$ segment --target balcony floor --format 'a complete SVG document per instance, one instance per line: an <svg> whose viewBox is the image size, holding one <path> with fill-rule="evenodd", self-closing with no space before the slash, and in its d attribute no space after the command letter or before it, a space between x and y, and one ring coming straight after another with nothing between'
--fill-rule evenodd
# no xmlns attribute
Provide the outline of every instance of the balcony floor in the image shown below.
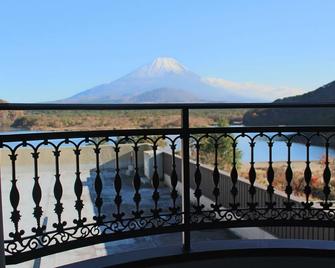
<svg viewBox="0 0 335 268"><path fill-rule="evenodd" d="M112 256L108 256L89 260L64 266L63 268L76 268L83 267L87 268L110 267L129 267L162 268L175 267L180 268L189 267L193 268L198 267L206 267L252 268L284 268L296 268L302 265L304 268L327 267L334 267L335 261L335 254L334 256L335 244L333 241L279 240L232 240L228 241L220 240L215 241L200 242L192 244L192 250L188 253L183 252L181 246L167 247L161 247L124 253Z"/></svg>
<svg viewBox="0 0 335 268"><path fill-rule="evenodd" d="M209 267L214 268L218 267L241 268L270 268L297 268L301 266L305 268L326 267L335 267L335 258L317 257L310 257L296 256L292 257L284 256L279 257L233 257L221 258L206 260L201 260L179 263L172 263L164 265L143 266L143 267L158 268L168 268L172 267L177 268L198 268Z"/></svg>

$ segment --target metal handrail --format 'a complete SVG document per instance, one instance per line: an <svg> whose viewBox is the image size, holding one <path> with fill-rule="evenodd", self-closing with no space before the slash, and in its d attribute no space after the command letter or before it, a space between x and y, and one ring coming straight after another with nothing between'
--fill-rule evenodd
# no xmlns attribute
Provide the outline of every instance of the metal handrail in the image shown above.
<svg viewBox="0 0 335 268"><path fill-rule="evenodd" d="M0 110L139 110L182 109L223 109L266 108L335 108L335 103L331 102L310 103L292 102L288 103L280 102L276 102L272 103L152 103L130 104L104 104L82 103L0 103Z"/></svg>
<svg viewBox="0 0 335 268"><path fill-rule="evenodd" d="M0 142L9 142L33 140L53 139L88 138L97 137L116 136L157 135L176 135L185 133L185 129L181 128L162 128L158 129L124 129L89 131L52 131L44 132L22 133L4 133L0 134ZM206 132L211 133L239 133L270 132L286 133L289 132L316 132L320 133L325 132L335 132L335 126L331 125L318 125L316 126L263 126L241 127L219 127L197 128L188 128L187 133L192 134L201 134Z"/></svg>
<svg viewBox="0 0 335 268"><path fill-rule="evenodd" d="M313 208L310 199L310 185L309 152L310 138L306 137L307 158L305 174L306 186L306 202L301 202L302 206L293 210L294 204L291 198L292 191L288 189L286 193L285 206L276 208L274 200L272 158L273 138L268 140L269 157L268 180L269 186L265 193L266 207L257 207L255 182L256 178L253 156L254 139L250 139L251 156L247 200L247 207L240 206L238 198L238 175L236 169L237 164L234 153L230 187L231 202L223 209L219 199L219 176L217 171L213 171L212 177L214 188L206 191L216 200L210 211L204 211L200 201L202 194L201 174L199 161L200 139L193 134L199 134L203 137L216 133L221 137L230 137L235 152L237 142L233 133L241 134L239 136L252 132L262 135L268 132L274 132L276 136L291 132L302 135L306 132L312 132L314 136L329 133L328 137L322 136L326 139L327 158L331 139L335 138L335 126L299 126L223 127L191 128L189 124L189 112L193 109L231 109L286 108L335 108L335 103L180 103L158 104L103 104L1 103L0 110L155 110L163 110L172 109L181 111L181 126L177 128L147 129L127 129L88 131L74 131L0 134L0 148L5 147L10 151L9 155L12 166L11 191L9 196L12 209L12 220L15 231L11 233L12 240L4 241L9 245L6 251L10 254L6 257L10 263L31 259L31 254L37 257L92 244L126 238L171 232L183 232L183 249L189 252L191 244L190 231L208 228L258 226L276 226L280 225L295 226L313 226L316 222L317 226L330 227L334 226L335 218L328 219L330 210L335 212L329 199L329 181L325 172L324 192L325 198L321 208ZM162 219L167 220L162 226L132 230L130 226L138 220L148 220L141 215L140 202L140 180L136 161L133 183L135 193L133 198L136 208L133 218L124 219L120 207L119 199L115 199L115 206L119 209L111 221L104 221L101 199L102 185L99 168L100 142L92 144L96 158L96 169L97 175L94 182L96 195L95 206L98 211L98 216L94 218L94 223L86 224L81 215L82 205L82 183L80 177L80 147L84 140L99 136L110 142L110 137L123 137L138 136L144 138L151 135L159 135L159 139L171 135L176 135L181 141L182 152L180 162L181 169L180 176L174 179L174 184L171 194L174 203L169 217L174 221L170 223L165 215L161 214L158 206L159 194L157 195L159 178L152 176L154 191L152 198L155 204L149 220ZM20 194L16 186L17 179L15 174L17 150L28 144L33 151L32 156L34 160L34 176L33 203L37 227L34 235L23 237L19 207ZM39 148L48 143L52 144L56 170L54 190L55 200L55 212L58 217L58 222L54 224L55 230L45 231L41 218L39 174L38 166ZM59 162L61 144L76 138L82 138L80 143L73 142L76 165L76 182L74 188L76 196L76 226L66 227L62 226L62 184L60 179L61 173ZM67 241L63 238L55 245L43 244L54 236L67 234L71 231L80 232L81 228L85 228L93 234ZM197 143L196 154L197 158L195 179L191 178L190 157L190 139ZM182 211L177 210L173 193L179 180L182 185ZM287 182L289 187L291 182L290 139L287 134L288 163ZM116 175L114 180L121 184L119 175L118 158L119 143L116 141L113 146L116 157ZM190 191L191 186L196 188L194 194L197 200L196 206L191 206ZM22 240L41 244L38 248L30 248L30 244L22 244ZM112 233L94 233L96 228L104 227ZM152 150L156 162L157 138L153 143ZM135 157L137 162L138 142L133 141ZM115 187L116 197L121 197L121 185ZM171 183L173 179L172 175L177 173L176 162L171 169ZM217 155L219 138L215 142L214 150ZM36 146L28 142L37 140L42 141ZM116 229L123 225L126 220L125 231ZM50 143L52 139L63 139L58 143ZM267 215L272 211L276 212L277 218L273 219L273 215ZM292 212L296 218L284 218ZM213 216L219 214L220 220L212 220ZM157 173L158 168L155 161L153 172ZM203 217L203 222L197 223L197 217ZM177 153L172 149L173 162ZM18 145L11 145L10 142L22 142ZM16 251L16 246L24 248ZM171 147L176 145L173 139ZM308 213L308 221L304 213ZM115 224L108 228L107 224ZM215 168L218 164L216 159Z"/></svg>

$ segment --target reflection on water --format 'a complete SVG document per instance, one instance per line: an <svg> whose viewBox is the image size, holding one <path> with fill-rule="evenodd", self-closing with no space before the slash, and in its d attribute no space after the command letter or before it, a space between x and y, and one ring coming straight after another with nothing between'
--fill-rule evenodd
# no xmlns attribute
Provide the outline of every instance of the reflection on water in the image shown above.
<svg viewBox="0 0 335 268"><path fill-rule="evenodd" d="M269 147L267 143L264 139L257 139L254 151L254 161L259 162L269 161ZM272 150L272 157L273 161L287 161L288 155L288 149L285 141L275 141ZM306 153L307 149L305 144L297 143L293 143L291 147L291 161L306 161ZM238 147L242 152L242 162L249 162L251 157L250 154L251 154L250 145L248 139L243 138L238 141ZM309 151L309 158L311 161L316 160L320 160L326 153L325 147L311 145ZM335 157L335 149L329 149L329 157Z"/></svg>

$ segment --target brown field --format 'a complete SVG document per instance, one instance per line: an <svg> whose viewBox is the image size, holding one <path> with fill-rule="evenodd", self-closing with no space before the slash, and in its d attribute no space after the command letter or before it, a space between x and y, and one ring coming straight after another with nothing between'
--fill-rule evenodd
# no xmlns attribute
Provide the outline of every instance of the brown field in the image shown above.
<svg viewBox="0 0 335 268"><path fill-rule="evenodd" d="M323 191L324 183L323 178L323 174L325 167L325 163L321 160L319 161L311 161L310 166L312 172L312 176L311 180L310 185L312 189L312 199L323 199L324 197ZM303 191L306 184L304 177L304 171L306 167L306 162L302 161L292 161L291 166L293 173L293 179L291 183L295 195L304 196ZM285 173L287 166L287 162L281 161L283 162L274 162L273 167L275 176L274 180L273 185L277 190L285 191L287 185ZM255 167L257 176L256 182L264 186L268 186L267 175L267 171L270 163L264 162L255 163ZM241 177L248 178L250 166L249 164L242 164L239 171L239 174ZM335 197L335 182L332 178L330 182L331 194L331 199ZM332 174L334 174L335 170L334 160L331 160L329 166Z"/></svg>

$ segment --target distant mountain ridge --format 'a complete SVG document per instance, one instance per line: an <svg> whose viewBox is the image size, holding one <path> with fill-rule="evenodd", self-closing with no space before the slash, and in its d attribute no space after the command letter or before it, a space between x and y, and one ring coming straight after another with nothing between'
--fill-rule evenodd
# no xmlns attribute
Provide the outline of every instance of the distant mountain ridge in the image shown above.
<svg viewBox="0 0 335 268"><path fill-rule="evenodd" d="M335 123L335 107L333 108L325 108L319 109L315 108L305 109L300 108L298 109L265 109L253 110L246 113L243 120L245 125L296 125L294 124L301 125L320 124L326 125ZM335 103L335 80L313 91L300 95L276 100L275 103L328 103L326 102Z"/></svg>
<svg viewBox="0 0 335 268"><path fill-rule="evenodd" d="M188 91L179 89L167 88L160 88L158 89L150 90L129 99L130 103L175 103L192 102L202 102L202 100L198 98L194 95Z"/></svg>
<svg viewBox="0 0 335 268"><path fill-rule="evenodd" d="M321 87L320 87L313 91L311 91L301 95L288 97L281 99L276 100L275 102L284 102L286 103L303 102L307 103L312 102L335 102L335 81L333 81Z"/></svg>
<svg viewBox="0 0 335 268"><path fill-rule="evenodd" d="M126 75L116 80L109 83L100 85L81 92L71 97L59 101L65 103L88 103L90 102L101 103L158 102L154 99L154 95L159 96L159 102L189 102L199 101L204 102L242 102L251 101L253 102L266 101L269 96L275 96L281 92L280 89L276 90L272 88L261 86L265 93L262 91L260 95L254 94L258 88L253 84L248 83L240 84L217 78L210 78L202 77L190 70L173 58L164 57L160 57L155 59L152 63L145 65ZM271 94L266 94L267 91L278 92Z"/></svg>

